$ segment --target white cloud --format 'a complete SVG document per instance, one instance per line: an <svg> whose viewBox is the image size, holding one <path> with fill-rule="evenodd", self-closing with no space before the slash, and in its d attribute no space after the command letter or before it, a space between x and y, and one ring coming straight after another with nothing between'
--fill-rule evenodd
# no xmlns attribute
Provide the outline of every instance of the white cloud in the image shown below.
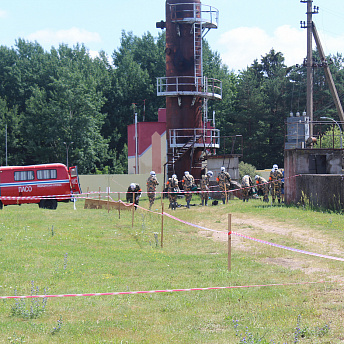
<svg viewBox="0 0 344 344"><path fill-rule="evenodd" d="M306 30L294 28L288 25L278 27L271 35L262 29L257 27L239 27L222 34L217 42L218 50L223 61L229 68L236 71L245 69L252 64L256 58L259 62L261 57L266 55L272 48L278 52L282 52L287 66L291 66L295 64L302 64L307 54L307 45ZM344 53L343 49L344 35L334 37L327 34L319 33L321 42L325 53L325 55L341 53ZM313 49L317 48L313 39Z"/></svg>
<svg viewBox="0 0 344 344"><path fill-rule="evenodd" d="M220 54L224 63L231 69L240 70L244 69L251 65L256 58L259 62L261 57L266 55L273 48L275 51L282 52L285 59L285 64L289 66L298 63L302 63L306 53L306 31L299 30L291 27L287 24L276 29L272 36L262 29L257 27L240 27L227 32L221 35L218 44L221 47Z"/></svg>
<svg viewBox="0 0 344 344"><path fill-rule="evenodd" d="M4 18L7 17L7 12L3 10L0 9L0 18Z"/></svg>
<svg viewBox="0 0 344 344"><path fill-rule="evenodd" d="M101 42L101 38L99 34L95 32L91 32L78 28L74 27L67 30L61 30L55 31L48 29L37 31L27 36L26 38L31 41L36 41L43 45L55 46L57 47L60 43L64 43L70 45L74 45L77 43L85 43L85 44L97 42Z"/></svg>

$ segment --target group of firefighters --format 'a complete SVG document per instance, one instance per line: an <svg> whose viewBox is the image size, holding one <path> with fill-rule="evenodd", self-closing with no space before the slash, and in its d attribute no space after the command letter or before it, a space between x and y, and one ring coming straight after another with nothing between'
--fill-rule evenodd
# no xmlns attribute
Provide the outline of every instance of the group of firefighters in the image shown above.
<svg viewBox="0 0 344 344"><path fill-rule="evenodd" d="M269 181L258 175L255 176L255 186L250 175L246 175L242 178L241 189L241 196L244 202L249 200L251 194L254 187L256 188L258 195L263 195L263 202L269 202L269 192L271 192L272 200L274 204L276 197L279 203L283 202L283 195L284 175L282 171L278 169L278 165L274 164L269 176ZM190 209L190 204L192 197L192 193L199 191L196 184L193 176L186 170L181 182L186 202L186 207ZM176 174L173 174L168 180L166 184L169 199L170 207L173 211L178 207L177 198L180 193L179 182ZM227 203L228 191L231 190L231 177L224 167L222 167L216 179L219 187L223 204ZM214 176L212 171L208 171L202 178L200 182L200 187L201 205L206 207L209 198L210 188L210 178ZM151 170L147 183L147 193L149 200L149 210L155 202L156 187L159 183L156 177L156 173ZM136 183L131 183L126 194L126 199L128 203L133 203L137 206L142 193L140 186Z"/></svg>

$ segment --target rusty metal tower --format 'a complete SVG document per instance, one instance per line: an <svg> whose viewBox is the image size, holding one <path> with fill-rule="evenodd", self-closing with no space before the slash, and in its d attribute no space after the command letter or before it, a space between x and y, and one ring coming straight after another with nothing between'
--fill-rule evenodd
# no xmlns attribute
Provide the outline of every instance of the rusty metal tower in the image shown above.
<svg viewBox="0 0 344 344"><path fill-rule="evenodd" d="M220 135L219 130L207 127L208 99L222 99L222 82L215 79L210 79L203 75L202 48L202 39L209 30L218 26L218 10L213 7L201 4L200 0L166 0L166 21L157 22L157 27L166 29L166 76L157 79L157 96L166 96L166 122L167 144L168 149L166 166L168 175L175 173L180 176L188 169L196 178L200 178L202 166L201 156L205 148L210 149L219 148L219 141Z"/></svg>

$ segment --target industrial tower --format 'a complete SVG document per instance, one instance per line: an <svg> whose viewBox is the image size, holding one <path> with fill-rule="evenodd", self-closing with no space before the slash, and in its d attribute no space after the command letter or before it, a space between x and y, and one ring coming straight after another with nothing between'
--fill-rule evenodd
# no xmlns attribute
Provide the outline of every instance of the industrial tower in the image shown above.
<svg viewBox="0 0 344 344"><path fill-rule="evenodd" d="M222 82L215 79L210 79L203 75L202 48L202 39L209 30L218 26L218 10L213 7L201 4L200 0L166 0L166 21L157 22L157 28L166 29L166 76L157 79L157 96L166 96L166 120L167 154L166 172L168 176L175 173L179 176L183 175L184 171L190 171L196 178L200 178L202 166L202 153L219 147L220 132L214 128L210 127L208 120L208 99L222 99Z"/></svg>

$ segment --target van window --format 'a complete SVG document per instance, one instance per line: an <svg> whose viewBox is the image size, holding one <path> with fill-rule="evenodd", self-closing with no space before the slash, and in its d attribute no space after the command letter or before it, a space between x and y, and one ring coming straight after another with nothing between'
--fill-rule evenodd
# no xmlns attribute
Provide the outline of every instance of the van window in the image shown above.
<svg viewBox="0 0 344 344"><path fill-rule="evenodd" d="M34 171L15 171L14 174L14 180L17 181L34 180Z"/></svg>
<svg viewBox="0 0 344 344"><path fill-rule="evenodd" d="M37 179L56 179L57 177L57 173L56 169L49 169L45 170L38 170L37 173Z"/></svg>

